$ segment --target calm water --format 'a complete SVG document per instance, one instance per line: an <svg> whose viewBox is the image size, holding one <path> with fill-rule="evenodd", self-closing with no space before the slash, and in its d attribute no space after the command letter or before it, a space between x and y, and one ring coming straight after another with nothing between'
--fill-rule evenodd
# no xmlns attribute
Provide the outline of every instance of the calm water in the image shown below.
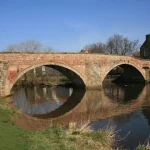
<svg viewBox="0 0 150 150"><path fill-rule="evenodd" d="M117 134L120 138L118 140L118 146L122 146L124 148L133 149L141 143L141 144L145 143L148 139L150 134L150 85L136 84L125 84L121 85L109 84L104 84L102 91L96 90L89 91L81 90L76 90L71 88L59 87L40 87L36 86L31 88L22 88L18 87L13 89L14 94L13 98L15 105L23 110L25 114L32 116L27 118L28 125L38 129L41 126L45 127L52 122L56 124L60 124L63 126L67 126L70 122L74 122L83 123L89 121L91 122L90 125L93 129L97 130L105 127L110 124L116 127ZM35 122L35 119L31 119L36 117L37 121ZM38 120L42 119L42 121L38 121Z"/></svg>

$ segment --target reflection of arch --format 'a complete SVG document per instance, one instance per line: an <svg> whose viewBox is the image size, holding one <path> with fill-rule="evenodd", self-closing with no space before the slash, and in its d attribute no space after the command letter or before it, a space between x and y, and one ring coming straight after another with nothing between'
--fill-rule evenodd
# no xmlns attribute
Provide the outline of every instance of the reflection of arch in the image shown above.
<svg viewBox="0 0 150 150"><path fill-rule="evenodd" d="M124 84L118 84L120 85L112 84L111 84L107 83L109 84L104 84L103 89L103 91L105 95L106 96L111 100L114 102L124 103L128 103L128 102L133 100L137 100L140 95L142 95L142 93L144 89L144 84L128 84L128 86L124 86ZM142 97L141 99L143 100L144 98ZM134 92L131 92L132 91Z"/></svg>
<svg viewBox="0 0 150 150"><path fill-rule="evenodd" d="M127 65L134 68L140 73L144 80L146 80L145 77L144 73L143 73L139 67L134 65L135 64L131 64L122 62L123 63L119 63L112 66L107 70L102 78L102 84L104 80L108 73L113 69L118 66L123 65Z"/></svg>
<svg viewBox="0 0 150 150"><path fill-rule="evenodd" d="M53 118L64 116L63 115L72 111L78 106L78 103L79 105L81 101L84 96L85 92L85 89L80 90L76 89L74 89L72 95L69 97L68 97L67 101L62 104L64 105L62 105L53 111L50 112L50 113L38 115L33 115L31 116L36 117L40 119L40 118L44 119Z"/></svg>
<svg viewBox="0 0 150 150"><path fill-rule="evenodd" d="M56 63L50 62L45 62L47 63L42 63L35 65L29 67L19 73L15 79L10 87L10 91L14 85L24 74L33 69L41 66L49 66L61 72L65 75L72 81L74 80L77 84L77 82L84 87L85 87L85 85L84 78L80 75L82 74L77 73L79 72L77 71L73 68L65 65L63 64ZM72 74L77 78L72 78L71 80L70 75L71 74Z"/></svg>

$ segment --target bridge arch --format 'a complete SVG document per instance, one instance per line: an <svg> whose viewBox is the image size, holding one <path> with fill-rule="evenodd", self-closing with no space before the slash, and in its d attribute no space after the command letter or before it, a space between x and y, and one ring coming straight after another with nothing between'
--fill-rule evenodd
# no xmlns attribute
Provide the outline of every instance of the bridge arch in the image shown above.
<svg viewBox="0 0 150 150"><path fill-rule="evenodd" d="M143 78L143 80L147 81L146 80L145 75L143 71L142 72L142 68L141 68L136 65L131 63L126 63L122 62L117 64L110 66L112 67L109 67L108 71L107 69L102 78L102 84L105 78L111 70L118 66L124 65L132 67L138 71L139 73Z"/></svg>
<svg viewBox="0 0 150 150"><path fill-rule="evenodd" d="M35 64L31 66L30 66L22 71L20 72L19 73L14 80L10 86L10 92L11 90L17 81L26 73L35 68L43 66L48 66L59 71L65 75L67 77L73 82L75 86L79 86L83 88L85 88L85 80L83 76L74 68L64 64L60 63L51 62L48 62L44 63L40 63L35 65Z"/></svg>

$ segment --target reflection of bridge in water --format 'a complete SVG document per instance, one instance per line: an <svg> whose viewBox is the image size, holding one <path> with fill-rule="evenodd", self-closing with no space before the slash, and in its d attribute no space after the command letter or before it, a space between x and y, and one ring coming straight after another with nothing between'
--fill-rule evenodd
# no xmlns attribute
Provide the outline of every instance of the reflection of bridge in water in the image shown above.
<svg viewBox="0 0 150 150"><path fill-rule="evenodd" d="M120 101L118 102L112 100L104 93L105 89L104 88L101 92L99 91L86 91L85 94L81 94L81 91L74 91L73 93L66 103L51 113L40 116L33 117L25 115L25 117L21 118L17 122L19 125L29 129L41 129L46 127L51 123L55 124L59 124L63 126L66 126L71 122L83 123L88 121L91 122L96 120L110 118L114 116L118 116L124 114L129 114L142 106L145 106L150 105L150 100L148 99L150 95L150 85L148 85L143 88L141 88L141 93L137 93L138 97L134 99L135 98L130 97L132 98L126 103ZM83 100L79 101L78 99L78 105L71 106L69 110L68 106L79 97L75 96L80 93L80 98Z"/></svg>
<svg viewBox="0 0 150 150"><path fill-rule="evenodd" d="M16 106L20 108L27 114L43 114L48 113L56 109L61 106L64 102L66 102L69 96L71 96L73 89L71 88L52 87L43 87L33 86L35 87L26 88L22 88L16 89L15 87L14 92L13 99L15 103Z"/></svg>
<svg viewBox="0 0 150 150"><path fill-rule="evenodd" d="M68 96L71 96L73 89L74 88L70 88L67 90L63 90L65 89L60 87L56 87L54 86L49 88L47 87L43 87L43 88L35 86L34 89L34 93L35 101L39 100L37 99L43 100L45 99L51 101L51 100L65 102L67 100ZM27 97L29 97L28 95Z"/></svg>

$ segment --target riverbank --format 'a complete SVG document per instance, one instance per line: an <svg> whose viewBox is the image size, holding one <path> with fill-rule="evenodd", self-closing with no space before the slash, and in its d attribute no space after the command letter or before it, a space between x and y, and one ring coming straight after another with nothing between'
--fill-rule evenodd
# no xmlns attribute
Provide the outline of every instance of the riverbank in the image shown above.
<svg viewBox="0 0 150 150"><path fill-rule="evenodd" d="M76 123L70 123L69 127L67 129L63 129L62 127L53 125L48 127L47 129L40 131L29 131L24 129L17 126L15 122L16 118L17 118L23 115L21 111L13 106L11 101L7 100L2 100L1 98L0 103L0 149L5 150L15 149L16 150L42 150L40 149L46 150L50 149L57 150L75 150L79 149L92 150L108 150L113 149L115 138L114 129L110 128L106 130L93 131L85 124L81 126L77 126Z"/></svg>
<svg viewBox="0 0 150 150"><path fill-rule="evenodd" d="M66 86L71 86L72 83L71 82L67 77L63 76L41 76L32 78L34 77L31 76L29 76L25 78L21 78L20 81L19 79L15 85L18 86L32 86L39 85L44 86L42 85L47 86L56 86L60 85L63 86L61 85Z"/></svg>

